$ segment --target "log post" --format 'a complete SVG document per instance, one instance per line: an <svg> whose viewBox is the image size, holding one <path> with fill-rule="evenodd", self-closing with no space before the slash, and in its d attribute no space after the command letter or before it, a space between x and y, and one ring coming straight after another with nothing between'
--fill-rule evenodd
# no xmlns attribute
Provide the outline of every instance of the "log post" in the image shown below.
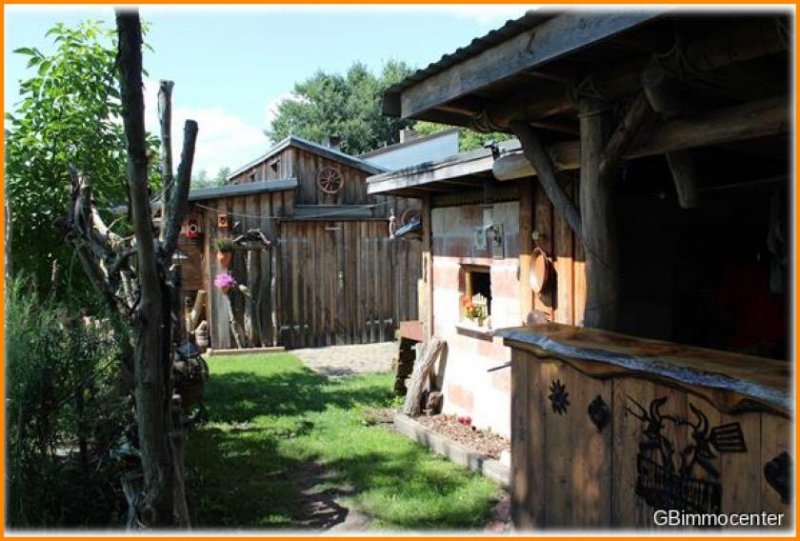
<svg viewBox="0 0 800 541"><path fill-rule="evenodd" d="M436 337L432 337L424 343L420 356L415 363L410 384L404 404L403 413L409 416L418 416L421 411L421 402L422 392L429 373L431 372L436 361L445 344L445 342Z"/></svg>
<svg viewBox="0 0 800 541"><path fill-rule="evenodd" d="M278 275L278 250L279 242L274 242L270 248L271 265L270 288L270 297L272 338L272 347L278 346L279 332L277 315L278 311L278 293L277 289Z"/></svg>
<svg viewBox="0 0 800 541"><path fill-rule="evenodd" d="M427 341L433 337L434 329L433 300L433 256L432 249L433 245L432 238L432 210L431 197L427 196L423 199L422 212L422 225L423 229L422 248L423 283L421 285L422 289L420 297L419 310L419 315L423 323L423 340Z"/></svg>
<svg viewBox="0 0 800 541"><path fill-rule="evenodd" d="M262 347L264 344L261 334L261 319L259 313L259 306L257 303L261 296L260 258L259 254L262 248L260 246L255 248L251 247L246 247L247 276L248 290L245 294L245 304L244 327L247 339L251 347Z"/></svg>
<svg viewBox="0 0 800 541"><path fill-rule="evenodd" d="M586 300L584 326L609 330L616 328L619 297L619 276L616 226L612 195L612 183L601 177L600 167L605 146L604 127L608 104L595 98L581 97L578 105L579 111L581 152L580 163L580 200L582 220L582 235L586 256L587 296Z"/></svg>
<svg viewBox="0 0 800 541"><path fill-rule="evenodd" d="M690 110L691 104L682 94L676 82L671 79L661 67L651 67L643 73L642 78L644 88L647 98L653 109L666 119L672 118L682 111ZM678 150L664 154L674 182L680 207L686 209L698 207L700 200L697 175L693 158L688 150Z"/></svg>

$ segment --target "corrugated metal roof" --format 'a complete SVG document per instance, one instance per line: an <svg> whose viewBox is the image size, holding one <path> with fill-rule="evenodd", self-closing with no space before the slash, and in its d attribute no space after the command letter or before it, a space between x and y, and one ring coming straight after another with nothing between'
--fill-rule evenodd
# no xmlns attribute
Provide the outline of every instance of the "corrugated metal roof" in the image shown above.
<svg viewBox="0 0 800 541"><path fill-rule="evenodd" d="M443 55L440 59L417 71L402 81L388 88L383 94L396 94L417 83L433 75L437 74L466 59L474 56L516 35L526 31L556 16L556 13L546 13L530 11L518 19L509 20L501 27L491 31L484 36L473 39L468 46L459 48L453 53Z"/></svg>
<svg viewBox="0 0 800 541"><path fill-rule="evenodd" d="M263 181L240 184L233 184L216 187L199 189L190 191L188 198L189 202L227 197L231 197L253 195L261 193L288 190L295 189L299 185L296 178L287 179Z"/></svg>
<svg viewBox="0 0 800 541"><path fill-rule="evenodd" d="M385 169L378 167L358 158L323 145L309 141L299 137L291 135L273 146L264 154L232 172L226 179L229 180L263 162L279 152L290 146L297 147L321 155L367 172L373 174L381 173L386 171Z"/></svg>

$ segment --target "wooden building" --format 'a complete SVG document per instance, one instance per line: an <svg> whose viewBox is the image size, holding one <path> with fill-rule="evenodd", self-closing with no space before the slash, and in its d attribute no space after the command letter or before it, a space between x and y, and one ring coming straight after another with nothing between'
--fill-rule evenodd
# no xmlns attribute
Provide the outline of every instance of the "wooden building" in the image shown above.
<svg viewBox="0 0 800 541"><path fill-rule="evenodd" d="M483 408L501 409L512 438L512 515L518 529L563 528L653 527L655 509L715 513L783 513L782 527L792 524L790 457L794 401L790 394L789 303L792 291L789 204L792 168L789 150L794 128L789 106L792 19L785 13L693 14L657 11L617 12L537 12L511 22L407 78L384 94L385 114L513 134L518 141L425 167L373 176L368 192L420 198L423 206L423 283L419 309L425 336L447 336L449 348L438 373L450 411L473 408L473 419L495 427L503 420ZM459 300L474 292L474 274L489 270L492 336L483 330L470 336ZM510 379L486 370L511 359ZM498 400L510 388L510 408Z"/></svg>
<svg viewBox="0 0 800 541"><path fill-rule="evenodd" d="M399 224L417 212L418 202L401 197L367 195L365 177L383 170L332 148L289 136L255 160L231 173L225 186L191 191L185 234L182 240L184 289L191 300L200 289L207 293L206 313L212 348L283 346L290 348L362 343L392 340L399 321L416 318L417 305L416 282L420 267L420 243L391 238L389 227L391 217ZM225 293L213 285L216 276L225 270L215 258L218 238L236 239L250 232L235 248L229 272L243 288L234 288Z"/></svg>

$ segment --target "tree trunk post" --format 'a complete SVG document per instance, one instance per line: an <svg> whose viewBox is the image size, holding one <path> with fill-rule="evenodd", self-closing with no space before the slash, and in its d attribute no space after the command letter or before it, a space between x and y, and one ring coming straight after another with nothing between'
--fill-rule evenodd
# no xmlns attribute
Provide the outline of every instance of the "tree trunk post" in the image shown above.
<svg viewBox="0 0 800 541"><path fill-rule="evenodd" d="M605 146L605 121L608 105L599 99L581 96L579 104L580 140L580 201L582 224L582 234L586 257L587 296L586 300L584 326L608 330L615 330L617 322L619 295L619 270L616 225L612 195L612 182L607 178L602 178L600 166Z"/></svg>
<svg viewBox="0 0 800 541"><path fill-rule="evenodd" d="M169 292L163 278L165 270L157 259L149 200L142 86L141 26L138 11L117 10L116 19L119 38L118 64L124 127L127 141L127 173L131 213L136 241L141 296L135 315L134 392L144 483L144 493L139 509L139 517L146 526L164 527L174 525L174 509L173 500L175 477L173 457L169 439L172 418L170 384L171 356L171 328L169 318Z"/></svg>

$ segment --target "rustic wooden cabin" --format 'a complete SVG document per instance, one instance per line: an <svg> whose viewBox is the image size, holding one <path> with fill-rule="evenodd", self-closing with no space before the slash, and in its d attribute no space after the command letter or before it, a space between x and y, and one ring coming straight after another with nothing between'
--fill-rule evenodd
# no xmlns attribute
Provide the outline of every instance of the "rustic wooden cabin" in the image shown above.
<svg viewBox="0 0 800 541"><path fill-rule="evenodd" d="M750 526L772 527L793 525L791 433L794 405L790 382L792 355L789 337L792 256L789 244L792 122L788 97L793 20L785 13L576 12L536 12L511 22L410 76L383 95L385 114L513 134L519 142L493 147L492 152L370 178L369 193L418 197L423 204L423 279L420 309L424 337L447 337L448 353L438 366L446 409L474 409L473 419L495 427L501 420L479 409L500 408L512 438L512 517L517 528L653 528L654 512L775 514ZM491 323L471 330L459 301L488 287ZM511 357L510 380L501 381L493 366ZM510 385L510 409L498 399Z"/></svg>
<svg viewBox="0 0 800 541"><path fill-rule="evenodd" d="M222 349L281 345L290 348L391 341L399 321L416 318L416 279L419 274L420 244L391 238L389 224L400 224L417 213L418 202L401 197L367 195L365 177L383 170L330 147L291 136L272 147L265 154L233 172L224 186L194 190L189 195L190 206L181 245L184 289L191 304L201 289L207 298L205 313L212 347ZM233 241L233 257L228 270L215 258L219 238ZM220 272L228 272L240 286L224 291L213 284Z"/></svg>

